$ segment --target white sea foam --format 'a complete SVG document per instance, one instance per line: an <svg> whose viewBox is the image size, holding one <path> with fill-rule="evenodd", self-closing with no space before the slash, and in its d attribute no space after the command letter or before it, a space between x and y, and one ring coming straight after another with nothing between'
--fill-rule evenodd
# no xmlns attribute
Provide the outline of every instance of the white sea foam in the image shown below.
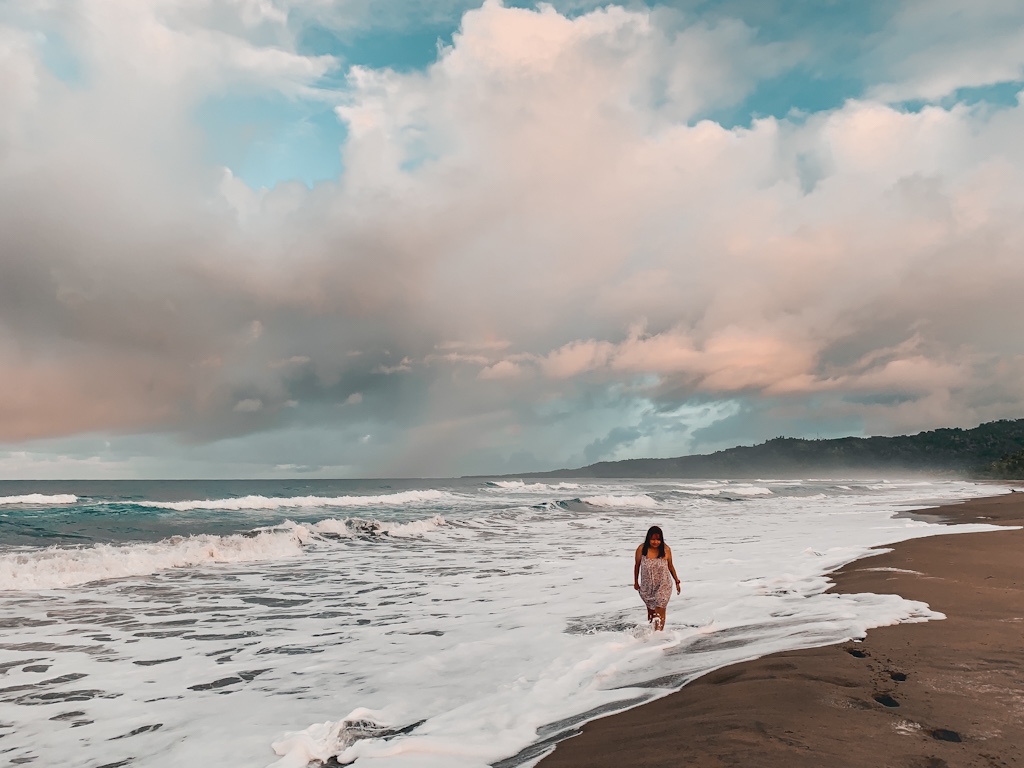
<svg viewBox="0 0 1024 768"><path fill-rule="evenodd" d="M176 502L142 501L136 502L139 506L186 511L201 509L230 511L333 507L397 506L435 503L452 500L458 497L451 493L437 490L413 490L390 494L374 495L350 495L335 497L307 496L282 498L253 495L236 498L180 501Z"/></svg>
<svg viewBox="0 0 1024 768"><path fill-rule="evenodd" d="M224 536L204 535L171 538L160 542L118 545L100 544L84 547L56 547L0 554L0 589L17 591L62 588L101 580L147 575L162 570L219 563L238 563L271 560L295 556L301 553L303 543L309 540L308 530L300 525L283 530L265 530L251 536L235 535Z"/></svg>
<svg viewBox="0 0 1024 768"><path fill-rule="evenodd" d="M866 487L872 490L890 490L896 487L901 488L920 488L933 485L932 481L898 480L893 480L883 479L877 484L871 484Z"/></svg>
<svg viewBox="0 0 1024 768"><path fill-rule="evenodd" d="M750 486L740 485L728 489L727 493L742 496L760 496L773 495L773 491L768 488L757 486Z"/></svg>
<svg viewBox="0 0 1024 768"><path fill-rule="evenodd" d="M359 534L385 535L400 538L423 535L429 533L446 524L446 519L438 514L427 519L404 522L386 522L353 518L343 520L331 519L320 521L310 526L314 532L349 537Z"/></svg>
<svg viewBox="0 0 1024 768"><path fill-rule="evenodd" d="M422 535L434 531L438 527L446 525L446 519L438 514L428 519L413 521L405 523L387 523L382 526L382 532L393 537L403 538Z"/></svg>
<svg viewBox="0 0 1024 768"><path fill-rule="evenodd" d="M690 495L703 496L767 496L775 494L771 489L759 486L736 484L724 486L717 485L711 487L695 485L687 487L679 487L671 490L677 493Z"/></svg>
<svg viewBox="0 0 1024 768"><path fill-rule="evenodd" d="M59 589L103 580L147 575L165 570L219 564L272 561L302 555L303 546L320 539L322 534L351 538L361 534L408 538L426 534L447 523L442 516L436 515L428 519L405 522L386 522L355 518L343 520L329 519L308 525L287 521L279 525L254 530L247 534L178 536L152 543L134 543L118 545L103 544L81 547L53 547L15 551L0 555L0 591L18 591Z"/></svg>
<svg viewBox="0 0 1024 768"><path fill-rule="evenodd" d="M267 768L304 768L308 763L336 757L341 764L403 766L414 768L483 768L516 753L551 722L568 721L583 710L616 709L616 703L645 694L638 682L669 670L683 677L711 670L711 656L724 663L752 657L750 643L757 643L762 654L789 648L818 645L829 641L860 637L871 627L944 618L923 604L891 595L820 595L811 600L796 587L818 588L817 580L806 576L802 579L776 580L790 589L772 591L761 588L740 599L731 613L696 627L675 627L659 633L640 623L618 631L575 636L525 628L516 634L516 652L500 642L497 649L485 647L455 653L478 674L498 651L521 675L493 688L471 686L467 702L429 718L426 725L398 739L385 737L409 719L402 706L384 710L357 710L337 721L319 722L301 731L287 733L270 745L279 758ZM797 614L786 612L791 624L790 633L766 623L749 624L759 601L797 606ZM539 674L530 661L539 657L547 663ZM708 593L697 596L701 610L707 609ZM808 625L819 622L831 628L820 633ZM801 620L809 623L796 630L792 625ZM418 706L429 708L425 696Z"/></svg>
<svg viewBox="0 0 1024 768"><path fill-rule="evenodd" d="M77 495L67 494L57 494L51 495L35 493L31 494L0 497L0 505L21 505L25 504L38 505L64 505L77 503L78 499Z"/></svg>
<svg viewBox="0 0 1024 768"><path fill-rule="evenodd" d="M658 502L646 494L633 494L629 495L614 496L612 495L600 495L583 498L580 501L595 506L617 508L628 507L649 509L658 507Z"/></svg>
<svg viewBox="0 0 1024 768"><path fill-rule="evenodd" d="M488 486L508 491L518 491L537 492L565 490L575 490L581 487L578 483L560 482L556 484L534 483L526 483L521 480L515 480L513 481L492 481Z"/></svg>

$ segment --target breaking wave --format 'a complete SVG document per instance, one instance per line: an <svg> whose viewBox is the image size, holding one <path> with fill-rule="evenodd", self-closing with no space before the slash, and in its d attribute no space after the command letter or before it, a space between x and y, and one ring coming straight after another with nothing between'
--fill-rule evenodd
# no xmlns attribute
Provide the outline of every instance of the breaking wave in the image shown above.
<svg viewBox="0 0 1024 768"><path fill-rule="evenodd" d="M71 494L57 494L51 495L35 493L35 494L8 496L0 497L0 505L41 504L75 504L78 500L78 496Z"/></svg>
<svg viewBox="0 0 1024 768"><path fill-rule="evenodd" d="M674 489L673 492L682 494L702 496L760 496L773 495L773 491L768 488L759 486L741 485L735 485L733 486L725 486L710 488L699 487L681 488Z"/></svg>
<svg viewBox="0 0 1024 768"><path fill-rule="evenodd" d="M367 496L353 495L334 497L309 496L293 497L270 497L255 495L234 498L169 502L147 501L135 502L138 506L185 511L201 509L234 511L243 510L262 510L327 507L355 507L389 505L394 506L453 500L458 497L451 493L435 490L411 490L397 493Z"/></svg>
<svg viewBox="0 0 1024 768"><path fill-rule="evenodd" d="M655 508L659 505L656 500L645 494L640 494L636 495L630 495L618 496L604 495L582 498L581 502L594 506L611 507L615 508L626 507Z"/></svg>
<svg viewBox="0 0 1024 768"><path fill-rule="evenodd" d="M289 521L277 526L257 529L242 534L175 536L154 543L100 544L84 547L58 547L10 552L0 555L0 590L17 591L59 589L102 580L150 575L159 571L216 564L231 564L278 560L302 555L304 545L338 537L381 536L404 538L423 535L447 523L440 515L428 519L401 523L354 518L345 520L327 519L307 526Z"/></svg>
<svg viewBox="0 0 1024 768"><path fill-rule="evenodd" d="M101 544L79 548L51 547L41 550L0 555L0 582L5 590L41 590L68 587L95 581L145 575L168 569L218 563L240 563L278 559L300 555L304 541L301 532L263 531L251 536L238 534L227 536L203 535L170 538L156 543L120 545Z"/></svg>
<svg viewBox="0 0 1024 768"><path fill-rule="evenodd" d="M438 514L431 518L401 523L353 518L342 520L332 519L324 520L309 526L311 530L319 534L323 534L346 537L362 535L384 535L399 538L404 538L426 534L446 524L446 519Z"/></svg>
<svg viewBox="0 0 1024 768"><path fill-rule="evenodd" d="M581 485L574 483L560 482L556 484L534 483L528 484L521 480L516 480L512 481L492 481L485 484L489 487L510 491L538 491L561 490L573 490L578 489Z"/></svg>

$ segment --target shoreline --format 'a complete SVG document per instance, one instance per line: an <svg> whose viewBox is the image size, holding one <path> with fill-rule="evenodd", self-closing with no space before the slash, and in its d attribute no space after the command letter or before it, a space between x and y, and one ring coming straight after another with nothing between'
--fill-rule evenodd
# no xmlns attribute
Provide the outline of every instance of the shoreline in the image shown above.
<svg viewBox="0 0 1024 768"><path fill-rule="evenodd" d="M676 768L681 765L709 768L772 766L791 768L890 766L902 768L999 768L1024 765L1024 565L1024 529L925 537L884 547L833 572L830 592L895 594L924 602L947 619L872 628L863 640L773 654L715 670L667 696L583 725L580 734L561 743L537 764L542 768ZM1004 494L915 511L953 522L1024 525L1024 494Z"/></svg>

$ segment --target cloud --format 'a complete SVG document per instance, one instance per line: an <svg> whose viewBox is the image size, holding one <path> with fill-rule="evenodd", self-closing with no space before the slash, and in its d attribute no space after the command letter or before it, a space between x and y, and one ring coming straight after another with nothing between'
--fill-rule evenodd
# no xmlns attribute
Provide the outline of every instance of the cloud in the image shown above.
<svg viewBox="0 0 1024 768"><path fill-rule="evenodd" d="M509 378L514 378L523 374L523 368L518 364L508 360L501 360L491 365L489 365L480 370L478 377L482 380L489 380Z"/></svg>
<svg viewBox="0 0 1024 768"><path fill-rule="evenodd" d="M747 441L772 436L780 421L892 432L1018 415L1024 398L1018 286L1022 284L1024 107L943 102L914 112L892 106L880 89L828 110L725 127L702 116L743 102L759 84L802 65L807 45L767 42L744 21L613 6L571 15L488 3L466 12L451 43L425 71L351 67L339 89L324 84L338 59L300 54L293 19L328 18L334 10L318 3L171 2L125 7L80 0L66 19L35 8L32 24L60 26L82 69L82 82L69 85L49 69L27 22L0 18L0 372L0 441L38 441L98 433L159 435L147 448L181 460L174 443L205 446L221 462L248 439L247 466L344 467L357 475L518 471L638 451L681 454L715 418L748 424ZM334 105L348 128L339 178L310 187L293 182L258 191L205 159L195 107L225 89L249 89ZM940 71L886 41L910 40L906 21L925 7L910 4L870 43L887 55L872 87L938 94L918 73ZM984 58L982 35L964 35L964 49ZM988 9L977 29L1005 22L1004 11ZM968 73L960 86L989 78Z"/></svg>
<svg viewBox="0 0 1024 768"><path fill-rule="evenodd" d="M960 89L1024 80L1024 9L1017 3L1000 0L983 0L967 6L955 0L913 0L901 4L885 30L878 34L870 54L876 74L881 80L870 89L871 97L890 102L917 99L934 101L953 95Z"/></svg>
<svg viewBox="0 0 1024 768"><path fill-rule="evenodd" d="M617 448L633 444L642 434L638 429L617 427L611 430L605 437L594 441L585 447L584 452L585 460L589 463L594 463L606 457Z"/></svg>

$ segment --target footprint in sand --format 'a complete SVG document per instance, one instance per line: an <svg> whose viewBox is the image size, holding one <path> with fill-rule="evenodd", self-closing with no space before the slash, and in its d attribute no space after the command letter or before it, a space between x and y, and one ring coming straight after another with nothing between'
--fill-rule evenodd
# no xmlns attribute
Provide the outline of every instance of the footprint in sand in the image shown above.
<svg viewBox="0 0 1024 768"><path fill-rule="evenodd" d="M878 703L890 708L895 708L900 706L898 702L888 694L876 694L873 698Z"/></svg>

